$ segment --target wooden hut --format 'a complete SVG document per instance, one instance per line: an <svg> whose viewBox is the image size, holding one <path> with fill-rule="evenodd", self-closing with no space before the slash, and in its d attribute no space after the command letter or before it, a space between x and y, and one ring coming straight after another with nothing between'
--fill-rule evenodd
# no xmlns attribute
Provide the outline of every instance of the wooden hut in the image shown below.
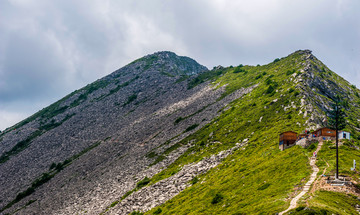
<svg viewBox="0 0 360 215"><path fill-rule="evenodd" d="M297 133L292 131L287 131L282 133L281 132L279 139L279 149L283 151L285 149L291 147L295 145L297 140Z"/></svg>
<svg viewBox="0 0 360 215"><path fill-rule="evenodd" d="M311 133L317 137L323 137L332 138L336 138L336 131L332 129L324 127L325 128L320 128L316 130L313 132Z"/></svg>
<svg viewBox="0 0 360 215"><path fill-rule="evenodd" d="M341 139L349 139L350 141L350 132L343 131L339 131L338 134L338 138Z"/></svg>

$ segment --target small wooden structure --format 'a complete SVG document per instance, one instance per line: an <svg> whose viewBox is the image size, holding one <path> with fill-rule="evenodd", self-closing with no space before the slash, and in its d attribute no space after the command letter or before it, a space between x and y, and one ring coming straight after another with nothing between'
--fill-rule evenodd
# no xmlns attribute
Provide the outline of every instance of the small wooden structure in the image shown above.
<svg viewBox="0 0 360 215"><path fill-rule="evenodd" d="M350 141L350 133L345 131L339 131L338 134L338 138L341 139L349 139Z"/></svg>
<svg viewBox="0 0 360 215"><path fill-rule="evenodd" d="M328 139L336 138L336 131L332 129L324 127L325 128L320 128L316 130L313 132L311 133L317 137L321 137L330 138Z"/></svg>
<svg viewBox="0 0 360 215"><path fill-rule="evenodd" d="M291 147L295 145L297 140L297 133L292 131L287 131L280 134L279 143L279 149L282 151L287 148Z"/></svg>

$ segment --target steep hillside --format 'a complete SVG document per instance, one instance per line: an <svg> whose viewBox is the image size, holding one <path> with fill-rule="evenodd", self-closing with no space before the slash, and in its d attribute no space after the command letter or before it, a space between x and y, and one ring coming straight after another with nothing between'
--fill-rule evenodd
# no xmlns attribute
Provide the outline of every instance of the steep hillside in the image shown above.
<svg viewBox="0 0 360 215"><path fill-rule="evenodd" d="M360 98L358 89L331 71L307 50L296 52L266 65L258 66L217 67L210 71L190 58L178 56L170 52L159 52L139 59L103 78L69 95L18 124L4 131L0 137L0 213L31 214L126 214L136 211L154 214L270 214L279 212L287 208L290 200L304 184L309 177L311 171L308 160L313 148L303 149L297 146L282 152L278 151L278 134L287 130L301 131L326 125L326 114L335 95L340 94L349 104L347 109L348 125L346 129L352 133L353 141L341 148L347 152L342 159L342 173L347 174L358 180L359 174L347 171L352 161L359 153L356 147L360 138L359 112ZM313 210L347 214L355 211L355 201L352 196L332 192L316 191L301 202ZM323 157L319 164L323 170L328 161L327 173L332 173L334 169L331 145L319 152ZM339 195L345 208L332 207L332 198Z"/></svg>

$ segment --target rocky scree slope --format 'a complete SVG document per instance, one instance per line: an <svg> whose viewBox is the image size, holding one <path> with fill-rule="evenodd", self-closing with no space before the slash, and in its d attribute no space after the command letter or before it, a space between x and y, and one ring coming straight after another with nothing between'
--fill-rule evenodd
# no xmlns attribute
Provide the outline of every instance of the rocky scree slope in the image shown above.
<svg viewBox="0 0 360 215"><path fill-rule="evenodd" d="M358 120L355 116L358 112L359 97L357 89L331 71L307 50L296 52L266 65L256 66L217 67L209 71L190 58L177 56L170 52L161 52L146 56L103 78L69 95L2 133L0 137L0 187L3 192L0 198L1 213L32 214L119 214L124 214L138 210L152 214L188 214L275 213L287 208L290 199L310 174L307 158L312 151L295 147L280 153L277 148L278 134L286 129L300 132L305 129L313 129L325 124L324 117L335 93L342 92L352 105L347 110L350 130L354 130L354 137L358 138Z"/></svg>
<svg viewBox="0 0 360 215"><path fill-rule="evenodd" d="M16 125L4 131L0 138L0 187L1 191L0 206L2 213L37 214L71 214L88 211L93 214L100 213L115 199L135 187L137 182L146 176L150 177L177 158L185 146L175 145L178 140L182 139L211 121L225 105L243 94L241 90L220 100L225 88L215 88L206 82L190 89L186 80L208 69L188 57L180 57L170 52L159 52L144 57L85 87L74 92ZM160 155L166 150L166 155Z"/></svg>

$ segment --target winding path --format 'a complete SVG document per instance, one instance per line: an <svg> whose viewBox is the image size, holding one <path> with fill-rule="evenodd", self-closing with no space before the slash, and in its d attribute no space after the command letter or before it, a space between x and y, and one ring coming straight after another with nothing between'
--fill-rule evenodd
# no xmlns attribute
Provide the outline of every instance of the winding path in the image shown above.
<svg viewBox="0 0 360 215"><path fill-rule="evenodd" d="M319 171L319 168L315 165L316 161L316 158L313 153L313 155L310 159L310 166L311 166L313 171L308 182L305 185L300 193L291 200L289 208L288 208L284 211L280 212L279 215L282 215L291 210L297 207L297 201L304 195L308 192L312 184L315 180ZM323 144L323 141L321 140L318 145L317 149L315 151L317 155L318 152L321 148Z"/></svg>

